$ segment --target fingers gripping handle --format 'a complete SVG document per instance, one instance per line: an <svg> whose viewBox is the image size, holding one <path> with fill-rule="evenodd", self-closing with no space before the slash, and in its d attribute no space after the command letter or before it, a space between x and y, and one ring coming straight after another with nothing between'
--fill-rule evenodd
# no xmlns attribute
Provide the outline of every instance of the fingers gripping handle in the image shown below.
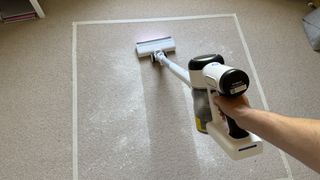
<svg viewBox="0 0 320 180"><path fill-rule="evenodd" d="M227 122L229 129L229 134L232 138L239 139L247 137L249 134L248 132L242 129L236 124L235 120L228 116L226 116ZM219 96L219 93L215 90L209 87L208 88L209 100L213 122L217 124L220 120L221 122L221 116L219 116L219 111L217 106L213 103L213 99L215 96Z"/></svg>

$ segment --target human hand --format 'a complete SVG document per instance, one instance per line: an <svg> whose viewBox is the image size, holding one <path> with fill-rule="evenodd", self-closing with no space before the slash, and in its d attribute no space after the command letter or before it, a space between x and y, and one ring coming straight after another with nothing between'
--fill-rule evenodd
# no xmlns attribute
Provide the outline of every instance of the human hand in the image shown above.
<svg viewBox="0 0 320 180"><path fill-rule="evenodd" d="M250 109L250 107L248 99L245 95L241 95L241 96L234 97L216 96L214 99L214 104L217 105L221 113L221 115L225 114L233 119L237 120L236 121L242 117L245 114L246 110Z"/></svg>

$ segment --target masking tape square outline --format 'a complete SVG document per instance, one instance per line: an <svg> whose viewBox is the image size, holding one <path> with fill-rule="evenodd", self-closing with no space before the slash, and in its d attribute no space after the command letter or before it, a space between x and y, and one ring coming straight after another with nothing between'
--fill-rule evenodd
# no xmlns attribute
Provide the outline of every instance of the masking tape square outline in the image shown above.
<svg viewBox="0 0 320 180"><path fill-rule="evenodd" d="M73 180L78 180L78 111L77 81L77 27L84 25L110 24L140 23L151 22L178 21L185 20L207 19L214 18L222 18L229 17L233 18L237 28L247 59L254 77L263 106L265 110L269 111L270 109L268 104L264 93L254 64L247 44L244 37L237 15L234 13L232 14L218 14L206 15L188 16L166 17L155 18L133 19L105 20L83 21L77 21L72 23L72 157ZM292 172L285 154L283 151L279 149L279 152L288 176L285 179L293 180Z"/></svg>

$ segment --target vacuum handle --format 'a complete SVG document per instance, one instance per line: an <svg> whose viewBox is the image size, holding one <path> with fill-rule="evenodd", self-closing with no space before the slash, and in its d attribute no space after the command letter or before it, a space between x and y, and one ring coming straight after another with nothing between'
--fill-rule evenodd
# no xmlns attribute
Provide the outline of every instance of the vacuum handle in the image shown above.
<svg viewBox="0 0 320 180"><path fill-rule="evenodd" d="M249 134L246 130L242 129L236 124L235 120L228 116L226 116L227 121L229 129L229 135L234 138L237 139L239 139L247 137Z"/></svg>
<svg viewBox="0 0 320 180"><path fill-rule="evenodd" d="M226 116L227 122L229 129L229 134L232 138L239 139L243 138L248 136L250 134L245 130L241 129L236 123L235 120L228 116ZM217 106L213 103L213 98L220 95L220 93L211 87L209 85L207 88L207 92L209 96L210 110L211 108L212 119L214 123L218 123L220 119L221 122L221 116L219 115L219 111Z"/></svg>

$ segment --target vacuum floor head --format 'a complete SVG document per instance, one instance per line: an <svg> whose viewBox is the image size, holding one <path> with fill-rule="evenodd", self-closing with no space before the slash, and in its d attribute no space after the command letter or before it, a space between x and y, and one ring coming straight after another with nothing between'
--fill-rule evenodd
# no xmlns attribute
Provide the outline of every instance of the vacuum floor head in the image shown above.
<svg viewBox="0 0 320 180"><path fill-rule="evenodd" d="M168 36L170 37L167 37L156 39L140 42L137 42L136 45L136 49L138 57L150 56L154 51L160 50L166 52L175 51L176 48L175 43L172 37Z"/></svg>

